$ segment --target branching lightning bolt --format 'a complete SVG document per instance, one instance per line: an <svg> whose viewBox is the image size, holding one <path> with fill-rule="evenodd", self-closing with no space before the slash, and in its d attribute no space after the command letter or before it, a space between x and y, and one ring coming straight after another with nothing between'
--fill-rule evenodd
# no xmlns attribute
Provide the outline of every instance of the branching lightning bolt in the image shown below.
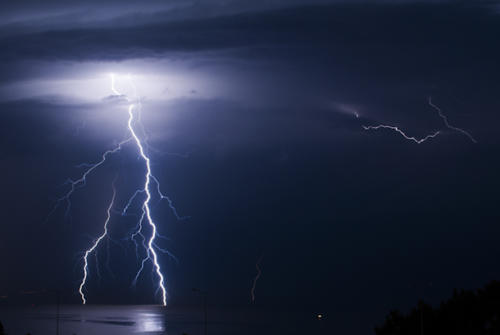
<svg viewBox="0 0 500 335"><path fill-rule="evenodd" d="M145 161L147 170L145 179L144 190L146 194L146 198L143 203L143 208L148 224L152 227L152 232L147 244L147 257L143 259L141 270L142 271L145 261L149 259L153 262L156 273L159 278L159 284L162 294L162 302L165 307L166 305L166 289L164 285L164 279L158 260L157 254L154 248L154 243L157 232L157 228L151 216L151 212L149 206L151 198L150 188L150 182L152 178L150 158L146 154L142 144L133 127L134 116L133 111L135 105L131 104L128 109L129 116L128 125L129 130L137 145L142 159Z"/></svg>
<svg viewBox="0 0 500 335"><path fill-rule="evenodd" d="M255 291L257 282L261 275L262 271L261 272L260 264L263 258L263 256L261 256L258 260L255 266L257 271L257 273L255 277L254 278L251 290L251 301L254 302L255 300Z"/></svg>
<svg viewBox="0 0 500 335"><path fill-rule="evenodd" d="M381 124L382 125L372 126L366 126L362 125L363 129L368 130L389 129L390 129L398 133L406 139L412 141L413 141L418 144L420 144L431 138L433 138L439 135L441 131L437 131L424 137L419 139L415 137L409 136L403 131L396 126L387 125Z"/></svg>
<svg viewBox="0 0 500 335"><path fill-rule="evenodd" d="M99 162L91 164L85 163L86 164L81 164L77 167L87 167L88 169L84 172L80 178L76 180L68 179L66 183L70 185L69 191L63 196L57 199L56 205L49 214L48 218L58 209L62 202L66 203L65 217L69 216L70 211L71 207L71 197L76 190L86 185L87 178L92 172L105 163L108 156L121 150L123 145L131 141L131 137L117 144L113 149L108 150L103 153Z"/></svg>
<svg viewBox="0 0 500 335"><path fill-rule="evenodd" d="M429 97L428 100L429 105L437 111L439 116L443 119L444 123L447 128L463 134L469 138L473 143L477 143L477 142L472 136L472 135L463 129L453 126L449 124L447 116L443 114L441 109L432 102L432 97Z"/></svg>
<svg viewBox="0 0 500 335"><path fill-rule="evenodd" d="M389 129L394 131L398 133L406 139L414 142L420 144L426 141L439 135L442 131L437 131L428 135L420 139L412 136L407 135L403 130L396 126L382 124L375 126L368 126L362 125L363 130L368 130ZM446 128L450 129L463 134L469 138L473 143L478 143L472 136L472 135L463 129L453 126L449 124L447 116L443 114L442 110L432 102L432 98L430 96L428 99L428 104L437 111L439 116L443 121ZM354 113L355 117L359 119L359 114Z"/></svg>
<svg viewBox="0 0 500 335"><path fill-rule="evenodd" d="M108 224L110 220L111 216L111 211L113 206L116 195L116 190L113 181L113 193L111 201L107 209L107 216L104 225L104 230L102 234L95 240L93 245L86 251L83 258L84 260L84 266L83 268L84 274L83 278L79 287L79 291L83 304L86 304L86 300L85 295L83 291L85 286L88 275L88 257L91 253L95 251L101 241L107 236L108 232Z"/></svg>
<svg viewBox="0 0 500 335"><path fill-rule="evenodd" d="M140 246L144 248L146 255L141 261L141 265L131 285L135 285L147 262L151 260L155 274L158 278L158 287L157 292L161 291L162 303L165 307L167 303L167 292L165 286L165 279L158 261L158 252L164 253L177 260L169 251L160 247L156 242L156 238L165 238L157 232L157 227L152 217L151 210L152 190L162 200L166 200L175 217L179 220L189 218L179 215L170 198L161 192L159 180L152 173L151 160L146 151L147 143L147 138L142 141L134 127L137 123L143 128L140 118L141 103L139 99L133 100L118 91L115 85L115 76L111 74L111 90L114 95L125 99L129 102L127 127L130 137L119 143L112 149L105 151L98 162L90 164L86 163L79 165L80 168L87 168L78 180L69 179L67 183L70 187L69 191L58 199L53 209L49 214L49 218L63 203L66 207L65 216L69 215L71 208L71 197L76 190L86 185L87 177L94 171L105 163L109 155L119 152L125 144L134 143L146 168L143 187L135 191L124 207L119 213L123 216L128 215L127 212L134 201L141 195L145 195L141 205L141 214L136 226L129 238L135 243L137 259L139 256L139 243L136 239L140 239ZM93 253L97 260L97 249L100 243L105 237L108 241L108 257L106 261L109 270L109 244L108 225L114 205L116 190L113 181L113 197L107 211L108 215L104 225L104 231L85 252L83 258L84 263L83 270L83 278L78 289L84 305L87 301L85 297L84 290L89 274L89 265L88 256ZM145 222L151 227L151 235L146 237L142 230ZM136 93L136 89L129 76L129 82Z"/></svg>

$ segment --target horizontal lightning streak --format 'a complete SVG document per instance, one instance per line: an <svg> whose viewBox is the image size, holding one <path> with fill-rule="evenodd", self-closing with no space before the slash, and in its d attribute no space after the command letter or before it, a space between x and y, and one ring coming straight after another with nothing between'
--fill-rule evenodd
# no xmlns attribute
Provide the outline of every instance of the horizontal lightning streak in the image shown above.
<svg viewBox="0 0 500 335"><path fill-rule="evenodd" d="M420 144L426 141L431 138L433 138L440 134L440 131L437 131L424 137L420 139L408 135L396 126L386 125L380 124L382 125L372 126L366 126L362 125L363 129L367 130L390 129L398 133L406 139L412 141L413 141L418 144Z"/></svg>
<svg viewBox="0 0 500 335"><path fill-rule="evenodd" d="M441 133L440 131L437 131L424 137L419 139L415 137L407 135L406 133L396 126L395 126L381 124L376 126L368 126L362 125L363 129L367 130L390 129L398 133L406 139L414 142L420 144L426 141L431 138L435 137ZM447 128L460 133L468 137L473 143L478 143L475 139L470 133L463 129L454 126L449 123L448 118L442 111L439 107L432 102L432 97L428 96L428 104L434 109L438 112L439 117L443 120L444 124ZM355 113L356 118L359 118L359 114Z"/></svg>

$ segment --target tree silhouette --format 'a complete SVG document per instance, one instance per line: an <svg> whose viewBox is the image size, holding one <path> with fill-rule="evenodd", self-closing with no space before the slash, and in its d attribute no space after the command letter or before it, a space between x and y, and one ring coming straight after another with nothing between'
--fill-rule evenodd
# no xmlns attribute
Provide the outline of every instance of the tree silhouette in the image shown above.
<svg viewBox="0 0 500 335"><path fill-rule="evenodd" d="M454 290L453 295L450 299L443 302L435 308L421 301L418 305L405 315L396 310L390 312L382 326L374 328L376 335L439 335L443 334L466 335L487 335L500 334L500 282L494 281L477 291L467 290Z"/></svg>

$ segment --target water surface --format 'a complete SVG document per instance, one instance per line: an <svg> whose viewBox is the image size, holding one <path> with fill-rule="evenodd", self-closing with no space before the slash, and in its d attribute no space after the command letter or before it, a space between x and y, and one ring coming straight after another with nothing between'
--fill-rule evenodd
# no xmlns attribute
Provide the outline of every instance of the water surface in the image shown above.
<svg viewBox="0 0 500 335"><path fill-rule="evenodd" d="M35 335L55 335L59 323L59 334L64 335L118 335L137 334L200 335L204 334L204 315L202 309L187 309L165 308L161 306L153 305L69 305L60 307L59 317L55 306L40 306L28 307L0 308L0 320L4 325L8 335L24 335L28 333ZM315 314L309 313L291 313L274 311L240 310L218 310L208 309L207 334L227 335L232 334L244 335L257 334L261 335L274 334L331 334L327 320L318 321Z"/></svg>

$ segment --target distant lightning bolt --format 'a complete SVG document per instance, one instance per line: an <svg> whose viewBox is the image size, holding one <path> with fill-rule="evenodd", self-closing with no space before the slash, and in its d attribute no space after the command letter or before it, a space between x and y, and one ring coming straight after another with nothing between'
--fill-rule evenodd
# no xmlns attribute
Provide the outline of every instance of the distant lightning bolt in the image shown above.
<svg viewBox="0 0 500 335"><path fill-rule="evenodd" d="M262 272L260 266L260 264L263 258L263 256L261 256L258 260L255 266L257 271L257 273L255 277L254 276L253 284L251 290L251 301L254 302L255 300L255 291L257 282L260 277Z"/></svg>
<svg viewBox="0 0 500 335"><path fill-rule="evenodd" d="M437 131L424 137L419 139L415 137L409 136L403 131L396 126L386 125L380 124L382 125L372 126L366 126L362 125L363 129L368 130L389 129L394 131L398 133L406 139L412 141L413 141L418 144L420 144L426 141L431 138L433 138L439 135L441 131Z"/></svg>
<svg viewBox="0 0 500 335"><path fill-rule="evenodd" d="M477 141L473 138L471 134L461 128L455 127L449 124L447 116L443 114L441 109L432 102L432 97L429 97L428 100L429 105L437 111L439 115L443 120L446 127L450 129L461 133L468 137L473 143L477 143Z"/></svg>
<svg viewBox="0 0 500 335"><path fill-rule="evenodd" d="M116 190L113 181L113 193L111 201L107 209L107 216L104 225L104 230L102 234L95 240L93 244L85 253L83 258L84 260L84 264L83 271L84 269L84 274L83 278L79 287L79 291L83 304L86 304L86 300L84 292L84 288L88 275L88 257L91 253L95 251L100 242L107 236L108 232L108 224L111 217L111 210L114 204L116 194Z"/></svg>
<svg viewBox="0 0 500 335"><path fill-rule="evenodd" d="M390 129L398 133L406 139L414 142L420 144L426 141L431 138L438 136L441 132L437 131L424 137L419 139L408 135L406 133L396 126L382 124L375 126L368 126L362 125L363 129L367 130ZM428 99L428 104L437 111L439 116L443 120L445 125L447 128L463 134L469 138L473 143L478 143L472 136L472 135L463 129L450 125L447 116L443 114L441 109L432 102L432 98L430 96ZM355 113L356 118L359 118L359 114Z"/></svg>

